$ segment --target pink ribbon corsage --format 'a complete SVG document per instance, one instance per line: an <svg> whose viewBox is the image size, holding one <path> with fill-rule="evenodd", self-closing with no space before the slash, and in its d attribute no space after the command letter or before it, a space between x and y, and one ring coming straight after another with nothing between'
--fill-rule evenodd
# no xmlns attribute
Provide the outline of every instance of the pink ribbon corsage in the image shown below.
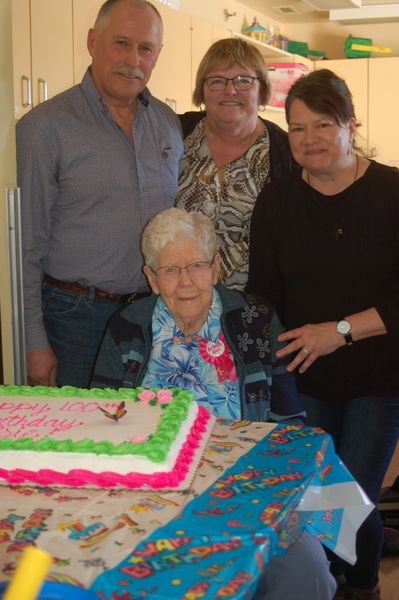
<svg viewBox="0 0 399 600"><path fill-rule="evenodd" d="M217 372L219 382L223 382L226 380L237 381L237 375L231 352L222 333L216 343L202 338L199 344L199 353L203 360L214 365Z"/></svg>

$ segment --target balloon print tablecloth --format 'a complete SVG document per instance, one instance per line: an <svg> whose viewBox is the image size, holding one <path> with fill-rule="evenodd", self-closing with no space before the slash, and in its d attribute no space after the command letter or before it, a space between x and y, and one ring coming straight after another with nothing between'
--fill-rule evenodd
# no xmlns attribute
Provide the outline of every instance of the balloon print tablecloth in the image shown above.
<svg viewBox="0 0 399 600"><path fill-rule="evenodd" d="M32 543L52 553L55 561L47 579L71 583L91 589L107 600L134 600L147 597L156 600L178 598L184 600L250 597L256 588L264 565L275 554L283 554L304 528L351 563L355 561L355 533L373 506L335 453L332 438L319 429L295 425L240 422L230 424L220 420L213 430L197 474L190 489L185 492L160 493L119 489L99 490L22 486L0 487L0 565L3 580L10 577L24 548Z"/></svg>

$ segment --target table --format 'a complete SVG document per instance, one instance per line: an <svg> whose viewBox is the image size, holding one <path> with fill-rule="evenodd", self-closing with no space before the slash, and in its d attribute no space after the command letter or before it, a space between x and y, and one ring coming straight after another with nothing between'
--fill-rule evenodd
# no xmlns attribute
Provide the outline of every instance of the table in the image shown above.
<svg viewBox="0 0 399 600"><path fill-rule="evenodd" d="M3 580L10 577L24 548L32 543L52 553L55 560L48 577L51 581L65 582L93 589L106 599L132 599L148 597L154 600L186 599L243 598L254 592L264 564L275 554L283 554L304 528L349 562L355 562L355 536L357 529L374 507L336 455L331 437L319 429L299 425L240 422L230 423L219 419L211 435L198 471L189 490L182 492L159 492L121 489L102 490L35 487L28 485L0 487L0 566Z"/></svg>

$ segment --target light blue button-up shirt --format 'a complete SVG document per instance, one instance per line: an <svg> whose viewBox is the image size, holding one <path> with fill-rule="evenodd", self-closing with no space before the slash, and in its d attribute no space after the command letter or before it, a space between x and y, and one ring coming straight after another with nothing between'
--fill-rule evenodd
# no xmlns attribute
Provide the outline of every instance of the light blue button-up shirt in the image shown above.
<svg viewBox="0 0 399 600"><path fill-rule="evenodd" d="M17 150L18 184L21 188L24 264L24 296L27 351L47 346L41 311L41 276L43 272L61 280L78 282L115 293L128 293L145 288L139 240L143 226L154 213L173 205L177 189L179 162L183 152L182 134L179 120L172 110L145 90L140 97L138 111L133 127L133 142L112 117L96 89L89 68L80 84L39 105L19 121L17 128Z"/></svg>

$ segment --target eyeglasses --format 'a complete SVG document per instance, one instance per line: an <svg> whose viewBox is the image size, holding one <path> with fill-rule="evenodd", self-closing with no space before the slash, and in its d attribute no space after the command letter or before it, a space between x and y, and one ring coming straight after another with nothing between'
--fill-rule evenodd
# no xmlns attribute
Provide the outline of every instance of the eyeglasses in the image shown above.
<svg viewBox="0 0 399 600"><path fill-rule="evenodd" d="M204 80L207 86L210 91L223 91L226 87L229 81L231 81L236 91L246 91L250 90L253 86L255 80L259 80L259 77L243 75L238 75L233 78L227 78L219 76L209 77L205 77Z"/></svg>
<svg viewBox="0 0 399 600"><path fill-rule="evenodd" d="M211 261L199 261L191 263L183 267L172 265L161 267L154 269L150 268L153 273L160 279L168 282L177 281L182 271L185 270L190 277L194 279L203 277L209 274L210 270L214 263L214 257Z"/></svg>

